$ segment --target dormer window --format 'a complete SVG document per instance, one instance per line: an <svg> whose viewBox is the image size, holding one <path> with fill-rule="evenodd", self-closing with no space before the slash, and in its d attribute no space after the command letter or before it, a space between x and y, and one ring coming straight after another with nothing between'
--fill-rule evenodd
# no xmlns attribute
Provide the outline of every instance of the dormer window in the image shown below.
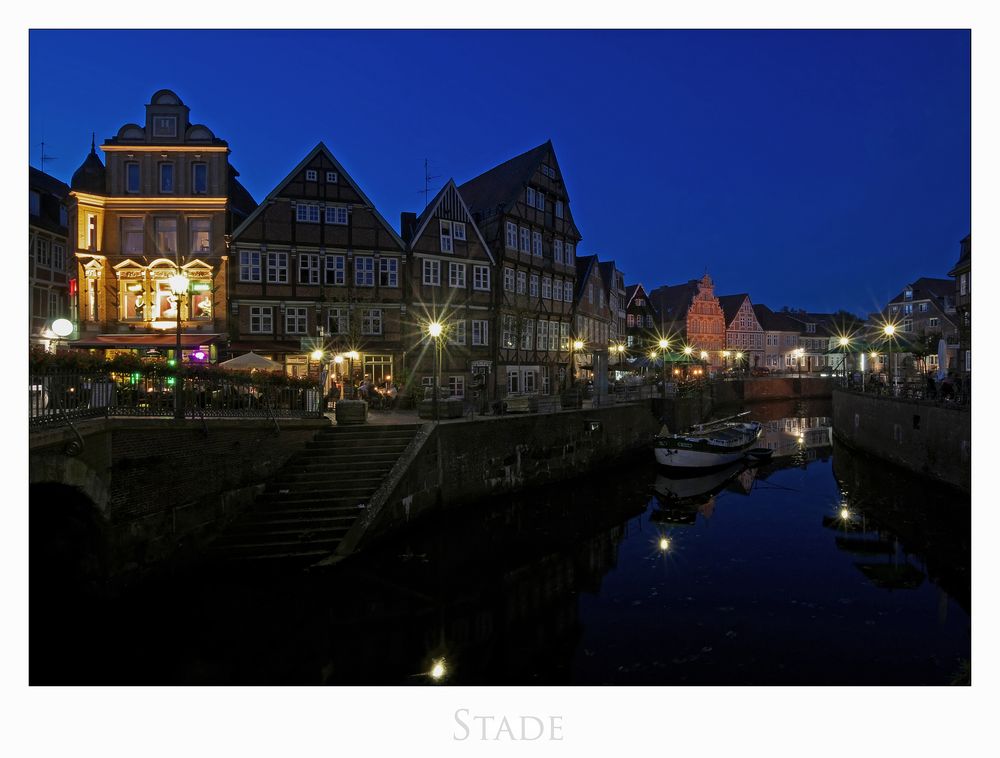
<svg viewBox="0 0 1000 758"><path fill-rule="evenodd" d="M908 300L912 300L913 296L913 292L912 289L907 289L904 293L904 299Z"/></svg>
<svg viewBox="0 0 1000 758"><path fill-rule="evenodd" d="M326 171L326 183L337 183L338 179L337 172L333 171Z"/></svg>
<svg viewBox="0 0 1000 758"><path fill-rule="evenodd" d="M29 191L29 213L33 216L40 216L40 196L39 192Z"/></svg>
<svg viewBox="0 0 1000 758"><path fill-rule="evenodd" d="M153 117L153 137L164 137L175 138L177 135L177 120L176 116L165 116L162 115Z"/></svg>
<svg viewBox="0 0 1000 758"><path fill-rule="evenodd" d="M453 248L452 239L452 229L450 221L441 219L440 222L440 248L442 252L452 252Z"/></svg>
<svg viewBox="0 0 1000 758"><path fill-rule="evenodd" d="M317 170L306 170L306 181L317 181Z"/></svg>
<svg viewBox="0 0 1000 758"><path fill-rule="evenodd" d="M809 333L815 333L816 329L816 324L814 323L810 323L806 324L806 332Z"/></svg>

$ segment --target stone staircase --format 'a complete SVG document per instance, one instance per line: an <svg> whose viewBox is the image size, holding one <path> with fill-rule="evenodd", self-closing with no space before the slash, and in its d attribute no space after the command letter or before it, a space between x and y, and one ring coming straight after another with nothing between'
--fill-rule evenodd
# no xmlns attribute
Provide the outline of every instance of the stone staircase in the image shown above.
<svg viewBox="0 0 1000 758"><path fill-rule="evenodd" d="M337 426L319 433L303 451L293 456L268 484L250 511L234 521L214 543L212 553L218 559L251 561L267 564L278 562L312 563L331 555L364 509L401 454L414 438L421 424L406 425Z"/></svg>

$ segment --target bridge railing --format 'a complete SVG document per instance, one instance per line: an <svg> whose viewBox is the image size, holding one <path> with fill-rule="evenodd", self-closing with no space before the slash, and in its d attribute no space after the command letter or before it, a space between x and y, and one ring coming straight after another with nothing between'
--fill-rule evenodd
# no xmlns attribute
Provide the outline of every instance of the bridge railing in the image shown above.
<svg viewBox="0 0 1000 758"><path fill-rule="evenodd" d="M108 416L169 417L174 416L178 390L181 412L201 417L320 417L323 411L322 394L317 386L294 386L227 378L194 376L179 378L169 375L149 375L92 374L62 371L29 374L29 422L33 425L57 424L72 419Z"/></svg>

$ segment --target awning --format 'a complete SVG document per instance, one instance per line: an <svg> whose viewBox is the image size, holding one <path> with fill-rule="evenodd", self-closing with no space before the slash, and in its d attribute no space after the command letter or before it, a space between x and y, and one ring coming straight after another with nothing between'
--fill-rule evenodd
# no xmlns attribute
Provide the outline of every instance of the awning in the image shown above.
<svg viewBox="0 0 1000 758"><path fill-rule="evenodd" d="M242 341L235 341L230 344L228 352L233 353L237 353L247 351L258 351L261 353L294 353L301 354L305 352L300 342L286 341L258 341L254 342Z"/></svg>
<svg viewBox="0 0 1000 758"><path fill-rule="evenodd" d="M283 365L259 355L252 351L223 362L218 365L223 368L252 370L255 369L269 371L281 370Z"/></svg>
<svg viewBox="0 0 1000 758"><path fill-rule="evenodd" d="M168 349L176 347L176 334L163 333L141 334L107 334L73 341L68 343L70 347L89 348L136 349L153 348L161 348ZM197 334L181 333L181 349L189 349L212 344L224 340L224 334Z"/></svg>

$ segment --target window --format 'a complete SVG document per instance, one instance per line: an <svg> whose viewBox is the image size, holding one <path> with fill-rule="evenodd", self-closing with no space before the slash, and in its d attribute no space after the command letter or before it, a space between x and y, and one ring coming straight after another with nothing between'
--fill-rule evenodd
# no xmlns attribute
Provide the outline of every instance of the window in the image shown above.
<svg viewBox="0 0 1000 758"><path fill-rule="evenodd" d="M369 256L360 256L354 258L355 286L374 287L374 258Z"/></svg>
<svg viewBox="0 0 1000 758"><path fill-rule="evenodd" d="M304 284L319 284L319 255L310 253L299 253L299 283Z"/></svg>
<svg viewBox="0 0 1000 758"><path fill-rule="evenodd" d="M514 331L514 317L509 314L503 316L502 322L501 347L506 348L515 348Z"/></svg>
<svg viewBox="0 0 1000 758"><path fill-rule="evenodd" d="M626 324L628 328L633 328L636 326L635 322L635 318L632 314L628 314L626 318Z"/></svg>
<svg viewBox="0 0 1000 758"><path fill-rule="evenodd" d="M195 194L207 194L208 190L208 183L207 179L208 171L208 167L206 163L194 163L192 166L192 192Z"/></svg>
<svg viewBox="0 0 1000 758"><path fill-rule="evenodd" d="M208 280L193 280L190 284L189 318L205 320L211 320L213 316L213 298L212 283Z"/></svg>
<svg viewBox="0 0 1000 758"><path fill-rule="evenodd" d="M431 286L440 286L440 261L425 259L423 262L423 284Z"/></svg>
<svg viewBox="0 0 1000 758"><path fill-rule="evenodd" d="M488 266L476 265L473 268L473 290L484 290L488 291L490 288L490 271Z"/></svg>
<svg viewBox="0 0 1000 758"><path fill-rule="evenodd" d="M49 290L48 295L48 309L47 314L51 317L56 317L60 315L62 310L61 300L61 296L59 292L54 290Z"/></svg>
<svg viewBox="0 0 1000 758"><path fill-rule="evenodd" d="M472 320L472 346L485 346L489 344L488 337L488 321L484 320Z"/></svg>
<svg viewBox="0 0 1000 758"><path fill-rule="evenodd" d="M96 214L87 214L87 237L89 249L93 250L97 249L97 218Z"/></svg>
<svg viewBox="0 0 1000 758"><path fill-rule="evenodd" d="M545 211L545 195L539 190L536 194L536 208L541 211Z"/></svg>
<svg viewBox="0 0 1000 758"><path fill-rule="evenodd" d="M347 334L349 327L349 320L348 309L344 308L332 308L328 310L327 321L327 328L328 334Z"/></svg>
<svg viewBox="0 0 1000 758"><path fill-rule="evenodd" d="M59 271L64 271L66 266L65 249L63 245L58 243L52 243L52 265L54 270Z"/></svg>
<svg viewBox="0 0 1000 758"><path fill-rule="evenodd" d="M574 265L574 245L568 242L564 244L565 260L566 265Z"/></svg>
<svg viewBox="0 0 1000 758"><path fill-rule="evenodd" d="M452 376L448 378L448 385L450 396L455 397L464 398L464 377L460 376Z"/></svg>
<svg viewBox="0 0 1000 758"><path fill-rule="evenodd" d="M928 321L928 326L932 328L939 326L939 317L931 317Z"/></svg>
<svg viewBox="0 0 1000 758"><path fill-rule="evenodd" d="M311 169L306 171L306 181L317 181L317 171Z"/></svg>
<svg viewBox="0 0 1000 758"><path fill-rule="evenodd" d="M910 303L908 303L904 305L903 310L904 314L912 314L913 310L913 305Z"/></svg>
<svg viewBox="0 0 1000 758"><path fill-rule="evenodd" d="M143 285L141 281L126 279L119 282L119 300L122 320L143 320L145 313L146 299Z"/></svg>
<svg viewBox="0 0 1000 758"><path fill-rule="evenodd" d="M551 322L549 328L549 351L558 351L560 342L560 333L561 325L556 322Z"/></svg>
<svg viewBox="0 0 1000 758"><path fill-rule="evenodd" d="M562 219L564 216L564 206L562 200L557 200L555 203L555 217Z"/></svg>
<svg viewBox="0 0 1000 758"><path fill-rule="evenodd" d="M242 282L260 282L261 274L261 270L260 259L261 255L260 251L241 250L239 254L240 258L239 280Z"/></svg>
<svg viewBox="0 0 1000 758"><path fill-rule="evenodd" d="M288 254L284 252L269 252L266 254L267 268L267 283L287 283L288 279L287 262Z"/></svg>
<svg viewBox="0 0 1000 758"><path fill-rule="evenodd" d="M327 183L337 183L338 179L337 172L333 171L327 171L325 175Z"/></svg>
<svg viewBox="0 0 1000 758"><path fill-rule="evenodd" d="M508 394L519 393L519 372L517 368L509 367L507 369L507 390Z"/></svg>
<svg viewBox="0 0 1000 758"><path fill-rule="evenodd" d="M177 252L177 220L168 218L159 218L155 220L156 244L157 253L163 256L175 256Z"/></svg>
<svg viewBox="0 0 1000 758"><path fill-rule="evenodd" d="M540 231L534 231L532 235L532 239L533 255L537 257L542 257L542 236Z"/></svg>
<svg viewBox="0 0 1000 758"><path fill-rule="evenodd" d="M307 308L303 307L288 307L285 312L285 334L307 334Z"/></svg>
<svg viewBox="0 0 1000 758"><path fill-rule="evenodd" d="M380 335L383 333L382 328L382 309L366 309L362 311L362 322L361 333L364 335Z"/></svg>
<svg viewBox="0 0 1000 758"><path fill-rule="evenodd" d="M194 218L189 220L190 248L190 254L194 255L211 254L211 238L210 230L211 220L206 218Z"/></svg>
<svg viewBox="0 0 1000 758"><path fill-rule="evenodd" d="M520 231L520 252L531 253L530 240L530 229L521 226Z"/></svg>
<svg viewBox="0 0 1000 758"><path fill-rule="evenodd" d="M544 320L538 320L538 330L537 349L540 351L546 351L548 348L548 322Z"/></svg>
<svg viewBox="0 0 1000 758"><path fill-rule="evenodd" d="M563 298L564 302L569 303L573 303L573 289L571 280L566 280L563 284Z"/></svg>
<svg viewBox="0 0 1000 758"><path fill-rule="evenodd" d="M452 252L453 248L452 239L452 231L451 222L443 219L440 222L440 248L442 252Z"/></svg>
<svg viewBox="0 0 1000 758"><path fill-rule="evenodd" d="M325 223L332 225L348 225L348 211L346 206L327 206L325 209Z"/></svg>
<svg viewBox="0 0 1000 758"><path fill-rule="evenodd" d="M461 263L449 262L449 286L455 288L465 288L466 284L466 264Z"/></svg>
<svg viewBox="0 0 1000 758"><path fill-rule="evenodd" d="M174 167L172 163L159 163L160 189L160 193L174 193L174 176L173 169Z"/></svg>
<svg viewBox="0 0 1000 758"><path fill-rule="evenodd" d="M29 214L35 216L40 216L40 196L39 192L29 191Z"/></svg>
<svg viewBox="0 0 1000 758"><path fill-rule="evenodd" d="M551 283L551 279L548 277L542 277L542 299L551 299L552 295Z"/></svg>
<svg viewBox="0 0 1000 758"><path fill-rule="evenodd" d="M345 256L341 255L327 255L325 261L324 283L327 285L344 285L346 282L345 269Z"/></svg>
<svg viewBox="0 0 1000 758"><path fill-rule="evenodd" d="M527 287L527 274L523 271L519 271L517 274L517 294L525 294Z"/></svg>
<svg viewBox="0 0 1000 758"><path fill-rule="evenodd" d="M960 282L960 295L964 295L968 294L968 276L966 273L960 275L959 284Z"/></svg>
<svg viewBox="0 0 1000 758"><path fill-rule="evenodd" d="M398 260L394 258L380 258L379 265L379 285L385 287L398 287Z"/></svg>
<svg viewBox="0 0 1000 758"><path fill-rule="evenodd" d="M250 332L260 334L269 333L273 333L273 308L261 306L250 306Z"/></svg>
<svg viewBox="0 0 1000 758"><path fill-rule="evenodd" d="M177 136L177 125L176 116L170 116L158 115L153 118L153 137L170 137L172 138Z"/></svg>
<svg viewBox="0 0 1000 758"><path fill-rule="evenodd" d="M142 255L142 218L122 218L122 252L127 255Z"/></svg>
<svg viewBox="0 0 1000 758"><path fill-rule="evenodd" d="M919 312L927 312L929 309L929 304L925 302L919 304Z"/></svg>
<svg viewBox="0 0 1000 758"><path fill-rule="evenodd" d="M554 262L559 263L563 263L563 244L562 240L553 240L553 256Z"/></svg>
<svg viewBox="0 0 1000 758"><path fill-rule="evenodd" d="M455 240L466 240L466 231L465 224L461 222L452 222L452 228L453 236Z"/></svg>
<svg viewBox="0 0 1000 758"><path fill-rule="evenodd" d="M125 189L127 193L140 193L140 167L138 162L127 162L125 165L126 185Z"/></svg>
<svg viewBox="0 0 1000 758"><path fill-rule="evenodd" d="M653 323L653 319L651 315L647 314L645 317L646 327L649 328L653 328L654 324Z"/></svg>
<svg viewBox="0 0 1000 758"><path fill-rule="evenodd" d="M536 203L535 196L536 194L534 189L529 186L526 190L526 194L527 206L534 207Z"/></svg>
<svg viewBox="0 0 1000 758"><path fill-rule="evenodd" d="M296 221L310 223L319 223L319 206L312 204L296 203Z"/></svg>
<svg viewBox="0 0 1000 758"><path fill-rule="evenodd" d="M913 291L911 289L907 289L904 293L904 299L907 300L912 300L913 295Z"/></svg>
<svg viewBox="0 0 1000 758"><path fill-rule="evenodd" d="M506 248L517 250L518 236L518 228L516 224L511 222L506 222Z"/></svg>
<svg viewBox="0 0 1000 758"><path fill-rule="evenodd" d="M448 331L448 343L458 345L466 345L466 324L465 320L460 320L452 323L451 327Z"/></svg>
<svg viewBox="0 0 1000 758"><path fill-rule="evenodd" d="M515 288L515 273L513 269L505 266L504 271L504 290L507 291L513 292Z"/></svg>
<svg viewBox="0 0 1000 758"><path fill-rule="evenodd" d="M530 288L529 293L531 297L538 297L539 293L539 275L535 274L530 274Z"/></svg>
<svg viewBox="0 0 1000 758"><path fill-rule="evenodd" d="M971 350L965 350L965 365L964 367L965 371L971 371Z"/></svg>
<svg viewBox="0 0 1000 758"><path fill-rule="evenodd" d="M540 168L541 172L546 176L552 179L555 179L555 173L554 169L547 165L543 164Z"/></svg>
<svg viewBox="0 0 1000 758"><path fill-rule="evenodd" d="M533 346L533 342L535 323L533 319L526 319L523 323L523 327L521 335L521 348L527 350L531 350Z"/></svg>

